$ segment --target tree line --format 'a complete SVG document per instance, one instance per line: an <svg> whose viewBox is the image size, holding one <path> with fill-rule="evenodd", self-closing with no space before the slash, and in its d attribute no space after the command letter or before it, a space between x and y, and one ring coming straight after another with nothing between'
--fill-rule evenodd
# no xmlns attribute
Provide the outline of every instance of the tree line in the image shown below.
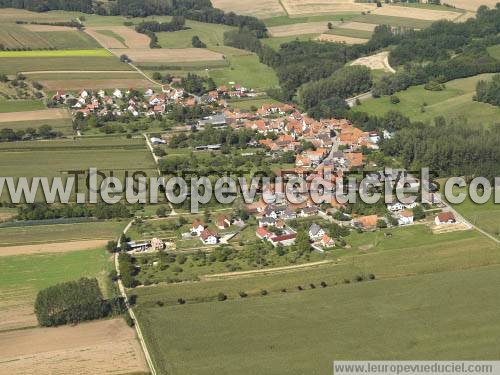
<svg viewBox="0 0 500 375"><path fill-rule="evenodd" d="M477 83L476 88L476 95L474 96L474 100L491 104L496 106L500 106L500 74L498 74L493 77L491 82L487 82L482 80Z"/></svg>
<svg viewBox="0 0 500 375"><path fill-rule="evenodd" d="M18 208L17 220L42 220L64 218L89 217L94 217L98 219L128 218L132 215L128 207L121 203L111 205L104 203L98 203L94 205L66 204L58 206L52 205L45 203L35 203L22 206Z"/></svg>
<svg viewBox="0 0 500 375"><path fill-rule="evenodd" d="M37 295L34 307L38 322L42 326L48 327L69 324L75 324L84 321L99 319L113 315L122 313L126 311L126 305L123 297L117 297L109 299L104 299L96 278L82 278L78 280L60 283L40 291Z"/></svg>

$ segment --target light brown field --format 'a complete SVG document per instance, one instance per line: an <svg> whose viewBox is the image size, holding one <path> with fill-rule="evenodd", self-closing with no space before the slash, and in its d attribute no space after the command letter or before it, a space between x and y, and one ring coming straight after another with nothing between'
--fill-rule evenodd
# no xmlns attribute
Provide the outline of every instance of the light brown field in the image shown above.
<svg viewBox="0 0 500 375"><path fill-rule="evenodd" d="M376 5L367 3L357 3L353 0L282 0L282 3L287 12L291 16L296 16L308 14L330 13L345 12L359 12L372 10L376 9Z"/></svg>
<svg viewBox="0 0 500 375"><path fill-rule="evenodd" d="M86 28L86 32L93 36L98 42L106 48L132 48L149 49L149 45L150 41L149 37L143 34L137 32L133 29L125 26L98 26L94 27ZM109 30L116 34L120 36L124 39L124 43L122 43L118 40L114 38L98 33L97 30ZM121 46L117 47L111 46L115 43L108 39L118 42ZM101 42L101 38L104 42L109 44L104 44Z"/></svg>
<svg viewBox="0 0 500 375"><path fill-rule="evenodd" d="M278 26L268 28L268 29L272 37L281 37L307 34L322 33L328 31L328 20L323 22L319 22L301 23L288 25ZM337 21L332 21L332 25L336 25L340 23Z"/></svg>
<svg viewBox="0 0 500 375"><path fill-rule="evenodd" d="M334 42L350 44L363 44L367 42L368 40L366 39L356 38L337 35L327 34L322 34L316 39L323 42Z"/></svg>
<svg viewBox="0 0 500 375"><path fill-rule="evenodd" d="M351 65L362 65L374 70L382 70L390 72L395 72L393 68L389 65L388 58L388 51L386 51L373 55L359 58L352 62Z"/></svg>
<svg viewBox="0 0 500 375"><path fill-rule="evenodd" d="M30 121L39 120L64 119L70 118L70 114L66 109L62 109L52 108L53 109L48 109L32 111L16 112L0 113L0 122Z"/></svg>
<svg viewBox="0 0 500 375"><path fill-rule="evenodd" d="M149 372L141 348L136 338L134 330L126 325L123 319L114 319L85 323L73 327L67 326L55 328L37 328L12 331L0 333L0 373L7 374L126 374L140 372Z"/></svg>
<svg viewBox="0 0 500 375"><path fill-rule="evenodd" d="M410 7L385 5L375 9L372 14L388 16L410 18L421 20L425 20L434 21L443 19L452 20L458 18L461 14L457 12L451 11L443 11Z"/></svg>
<svg viewBox="0 0 500 375"><path fill-rule="evenodd" d="M68 80L45 80L39 81L45 88L52 91L63 90L100 89L129 88L142 88L151 86L151 82L145 79L84 79L80 80L74 79Z"/></svg>
<svg viewBox="0 0 500 375"><path fill-rule="evenodd" d="M374 31L374 29L379 25L375 24L371 24L352 21L354 22L347 22L341 23L336 26L339 28L350 29L366 31Z"/></svg>
<svg viewBox="0 0 500 375"><path fill-rule="evenodd" d="M111 36L105 35L98 32L95 29L91 28L87 28L86 27L85 32L93 38L102 46L106 48L127 48L127 46L117 39Z"/></svg>
<svg viewBox="0 0 500 375"><path fill-rule="evenodd" d="M284 15L286 14L279 1L280 0L237 0L239 1L231 0L211 0L214 7L221 9L227 12L232 11L238 14L247 15L251 15L260 18L267 18Z"/></svg>
<svg viewBox="0 0 500 375"><path fill-rule="evenodd" d="M7 8L1 10L0 15L0 23L12 23L17 20L42 21L52 22L63 21L69 21L76 16L69 12L65 14L60 13L48 12L32 12L20 9Z"/></svg>
<svg viewBox="0 0 500 375"><path fill-rule="evenodd" d="M35 32L57 32L74 31L78 29L69 27L62 26L42 25L32 24L26 24L21 26L26 29Z"/></svg>
<svg viewBox="0 0 500 375"><path fill-rule="evenodd" d="M3 306L0 310L0 332L10 330L33 327L36 327L38 324L36 317L34 313L33 303L26 303L26 301L18 303L10 301L4 303L9 305ZM0 366L1 369L1 363Z"/></svg>
<svg viewBox="0 0 500 375"><path fill-rule="evenodd" d="M16 216L16 213L14 212L0 212L0 222L6 221Z"/></svg>
<svg viewBox="0 0 500 375"><path fill-rule="evenodd" d="M180 62L184 62L222 60L224 55L206 49L196 48L174 49L146 49L132 48L124 50L122 49L111 50L115 55L119 56L125 52L133 62L152 62L159 63Z"/></svg>
<svg viewBox="0 0 500 375"><path fill-rule="evenodd" d="M0 247L0 256L8 256L26 254L51 253L60 253L83 250L94 249L105 246L108 240L84 240L82 241L75 241L52 243L28 245L14 246Z"/></svg>
<svg viewBox="0 0 500 375"><path fill-rule="evenodd" d="M498 1L499 0L446 0L445 3L456 7L456 8L468 10L476 12L478 10L476 9L482 5L485 5L493 9Z"/></svg>

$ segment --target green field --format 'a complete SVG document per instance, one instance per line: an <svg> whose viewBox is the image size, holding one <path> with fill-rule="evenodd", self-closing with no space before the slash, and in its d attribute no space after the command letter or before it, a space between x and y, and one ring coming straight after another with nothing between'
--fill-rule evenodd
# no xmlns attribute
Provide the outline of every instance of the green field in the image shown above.
<svg viewBox="0 0 500 375"><path fill-rule="evenodd" d="M94 49L92 50L56 50L44 51L46 50L38 51L0 51L0 58L33 58L56 57L105 57L113 55L105 49Z"/></svg>
<svg viewBox="0 0 500 375"><path fill-rule="evenodd" d="M83 32L75 29L70 29L61 27L61 31L43 31L37 32L29 30L21 25L11 24L4 24L0 26L0 42L5 48L16 49L22 48L37 49L88 49L99 48L97 42Z"/></svg>
<svg viewBox="0 0 500 375"><path fill-rule="evenodd" d="M28 142L6 143L0 144L0 168L3 176L20 177L30 177L37 176L52 177L61 176L64 181L67 176L67 171L84 170L94 167L108 175L113 171L116 177L123 178L126 171L143 171L149 174L155 174L154 165L151 155L142 138L130 139L123 137L104 137L100 138L93 138L58 140L42 142ZM84 187L84 176L80 176L79 181L80 188ZM5 190L2 195L2 200L6 198Z"/></svg>
<svg viewBox="0 0 500 375"><path fill-rule="evenodd" d="M40 100L0 100L0 113L15 112L29 111L45 109L44 103ZM4 124L0 123L0 127Z"/></svg>
<svg viewBox="0 0 500 375"><path fill-rule="evenodd" d="M357 13L339 13L335 14L327 14L298 17L281 16L270 18L264 19L263 21L267 27L271 27L278 26L295 24L300 23L318 22L327 21L348 21L354 19L360 15Z"/></svg>
<svg viewBox="0 0 500 375"><path fill-rule="evenodd" d="M96 30L97 33L107 36L111 37L119 41L124 44L125 44L125 39L120 35L111 30Z"/></svg>
<svg viewBox="0 0 500 375"><path fill-rule="evenodd" d="M38 58L28 57L18 57L0 58L0 73L9 74L15 74L19 72L40 71L56 71L65 70L86 71L101 70L105 71L112 70L118 70L123 71L132 69L129 65L121 62L115 56L99 57L84 56L80 57L73 56L73 57L62 56L60 57L42 57ZM71 51L48 51L51 52L73 52Z"/></svg>
<svg viewBox="0 0 500 375"><path fill-rule="evenodd" d="M49 125L56 131L62 132L63 135L70 135L74 134L74 129L73 131L71 119L56 119L54 120L46 120L24 121L4 122L0 122L0 129L10 128L16 131L22 129L35 128L35 129L43 125Z"/></svg>
<svg viewBox="0 0 500 375"><path fill-rule="evenodd" d="M58 283L77 279L81 277L96 277L105 296L110 296L114 294L113 287L108 278L109 271L114 267L109 254L102 249L97 249L54 254L23 255L0 257L0 299L1 303L0 312L4 318L8 316L13 320L11 309L15 312L23 311L25 315L32 308L36 293L40 290ZM0 329L20 328L34 324L31 319L19 317L19 322L13 324L8 320L0 322Z"/></svg>
<svg viewBox="0 0 500 375"><path fill-rule="evenodd" d="M196 35L207 45L208 49L212 49L212 47L223 46L223 36L224 32L234 29L233 27L223 25L203 23L194 21L187 21L186 25L190 29L172 32L161 32L157 33L158 40L162 48L192 48L191 38Z"/></svg>
<svg viewBox="0 0 500 375"><path fill-rule="evenodd" d="M366 14L355 17L352 21L368 23L381 24L393 26L398 27L402 27L422 29L427 27L431 25L434 21L421 20L410 18L389 16L372 14Z"/></svg>
<svg viewBox="0 0 500 375"><path fill-rule="evenodd" d="M500 44L499 44L492 46L488 47L488 53L493 57L499 60L500 60Z"/></svg>
<svg viewBox="0 0 500 375"><path fill-rule="evenodd" d="M400 103L396 104L392 104L388 96L375 99L370 99L363 101L361 106L354 107L353 110L368 113L372 115L382 116L387 112L391 110L395 110L399 111L414 121L431 121L438 116L443 116L448 120L455 118L466 118L470 124L485 124L490 125L496 123L500 117L500 109L492 105L473 101L472 98L475 93L475 88L478 81L491 79L492 74L483 74L477 76L450 81L445 84L446 88L441 91L429 91L424 89L423 85L411 87L404 91L394 94L400 99ZM425 102L427 105L423 106Z"/></svg>
<svg viewBox="0 0 500 375"><path fill-rule="evenodd" d="M276 37L266 38L261 40L263 44L267 45L272 48L278 51L281 45L281 44L288 43L294 41L308 41L316 39L320 34L305 34L298 36Z"/></svg>
<svg viewBox="0 0 500 375"><path fill-rule="evenodd" d="M332 370L332 360L375 359L468 359L472 358L495 359L499 355L495 344L500 333L500 323L494 317L498 309L497 286L500 281L500 266L480 269L445 273L330 287L287 294L272 294L266 297L178 306L137 309L140 322L155 363L161 373L178 374L327 374ZM391 339L387 340L389 331Z"/></svg>
<svg viewBox="0 0 500 375"><path fill-rule="evenodd" d="M278 86L278 79L273 69L261 63L256 55L250 55L246 56L234 56L229 58L230 67L223 69L210 71L210 75L218 85L226 84L227 86L229 82L235 82L249 88L261 90Z"/></svg>
<svg viewBox="0 0 500 375"><path fill-rule="evenodd" d="M461 204L454 205L454 208L462 215L473 224L484 230L499 239L500 239L500 206L498 203L494 204L494 197L493 192L490 199L486 204L477 204L472 201L468 193L467 194L467 199ZM500 190L497 189L497 196L500 196ZM464 189L462 192L466 192Z"/></svg>
<svg viewBox="0 0 500 375"><path fill-rule="evenodd" d="M65 224L24 226L0 228L0 253L1 247L10 246L27 245L73 241L95 240L106 239L113 239L117 237L125 225L123 222L115 221L104 221L102 222L92 222Z"/></svg>
<svg viewBox="0 0 500 375"><path fill-rule="evenodd" d="M373 33L370 31L360 30L341 28L334 28L332 29L327 31L326 33L328 34L344 36L365 39L370 39Z"/></svg>

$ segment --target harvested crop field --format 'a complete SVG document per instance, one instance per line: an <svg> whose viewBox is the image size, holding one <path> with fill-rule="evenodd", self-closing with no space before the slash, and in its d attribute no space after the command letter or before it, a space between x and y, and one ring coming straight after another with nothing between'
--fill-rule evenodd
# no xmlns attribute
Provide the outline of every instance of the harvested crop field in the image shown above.
<svg viewBox="0 0 500 375"><path fill-rule="evenodd" d="M389 52L386 51L373 55L359 58L352 62L351 65L360 65L365 66L373 70L382 70L394 73L394 69L389 65L388 58Z"/></svg>
<svg viewBox="0 0 500 375"><path fill-rule="evenodd" d="M337 25L335 26L339 28L358 30L367 31L374 31L374 30L377 26L376 24L372 24L359 22L352 21L354 22L344 22Z"/></svg>
<svg viewBox="0 0 500 375"><path fill-rule="evenodd" d="M222 60L224 55L209 50L198 48L174 49L149 49L131 48L126 50L120 49L115 49L111 51L119 56L125 52L133 62L150 62L163 63L178 62L197 61L195 62L203 61Z"/></svg>
<svg viewBox="0 0 500 375"><path fill-rule="evenodd" d="M6 374L26 374L35 372L39 374L128 374L148 371L141 348L135 337L135 331L126 325L123 318L85 323L72 327L68 326L53 328L37 328L0 333L0 372Z"/></svg>
<svg viewBox="0 0 500 375"><path fill-rule="evenodd" d="M274 37L283 37L290 36L307 34L322 33L328 31L328 20L323 22L319 22L301 23L289 25L277 26L268 28L270 34ZM332 25L336 25L340 23L337 21L332 21Z"/></svg>
<svg viewBox="0 0 500 375"><path fill-rule="evenodd" d="M452 20L457 18L462 14L457 12L451 11L443 11L428 9L418 8L414 7L396 6L385 5L372 11L372 14L399 17L414 18L412 19L435 21L443 19Z"/></svg>
<svg viewBox="0 0 500 375"><path fill-rule="evenodd" d="M24 254L53 253L59 253L92 249L104 247L108 241L106 240L85 240L83 241L64 242L41 244L14 246L0 247L0 256L8 256Z"/></svg>
<svg viewBox="0 0 500 375"><path fill-rule="evenodd" d="M212 0L213 6L228 12L232 11L238 14L254 16L260 18L269 18L277 16L285 15L285 11L281 5L279 0L237 0L239 1L231 0Z"/></svg>
<svg viewBox="0 0 500 375"><path fill-rule="evenodd" d="M106 48L112 49L115 48L134 48L149 49L150 40L148 36L137 32L133 29L125 26L99 26L87 28L84 30ZM101 31L109 31L111 35L106 35ZM117 37L113 37L114 33Z"/></svg>
<svg viewBox="0 0 500 375"><path fill-rule="evenodd" d="M355 0L302 0L282 0L282 3L288 14L292 16L296 16L310 14L332 13L339 12L359 12L377 9L375 4L361 3L356 3Z"/></svg>
<svg viewBox="0 0 500 375"><path fill-rule="evenodd" d="M45 88L52 91L63 90L99 89L129 88L140 88L149 87L153 84L145 79L105 79L103 80L87 79L78 80L74 79L69 80L45 80L40 82Z"/></svg>
<svg viewBox="0 0 500 375"><path fill-rule="evenodd" d="M364 39L345 36L329 34L322 34L316 39L323 42L333 42L351 44L362 44L366 43L369 39Z"/></svg>
<svg viewBox="0 0 500 375"><path fill-rule="evenodd" d="M70 114L66 109L62 109L52 108L53 109L48 109L32 111L0 113L0 122L28 121L41 120L66 119L70 118Z"/></svg>
<svg viewBox="0 0 500 375"><path fill-rule="evenodd" d="M446 3L460 9L463 9L475 12L480 5L485 5L493 9L498 1L499 0L446 0Z"/></svg>
<svg viewBox="0 0 500 375"><path fill-rule="evenodd" d="M35 32L61 32L76 31L77 29L75 28L63 26L44 25L32 24L24 24L26 25L22 25L22 27L28 30Z"/></svg>

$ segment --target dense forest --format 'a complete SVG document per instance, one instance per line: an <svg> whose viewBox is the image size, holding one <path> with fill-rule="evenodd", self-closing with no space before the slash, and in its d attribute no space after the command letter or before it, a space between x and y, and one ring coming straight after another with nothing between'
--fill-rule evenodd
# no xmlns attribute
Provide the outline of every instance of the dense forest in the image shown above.
<svg viewBox="0 0 500 375"><path fill-rule="evenodd" d="M92 4L92 0L0 0L0 8L13 8L26 9L31 11L44 12L53 10L80 11L86 13L91 13L93 9Z"/></svg>
<svg viewBox="0 0 500 375"><path fill-rule="evenodd" d="M500 74L496 74L493 78L491 82L479 81L476 87L476 94L474 100L491 104L496 106L500 106Z"/></svg>
<svg viewBox="0 0 500 375"><path fill-rule="evenodd" d="M500 174L500 130L497 126L491 129L487 129L480 127L473 127L457 120L448 122L441 118L434 124L412 123L399 130L392 139L383 141L381 150L389 156L398 157L403 163L404 167L414 169L429 166L440 175L447 176L483 176L492 180Z"/></svg>

